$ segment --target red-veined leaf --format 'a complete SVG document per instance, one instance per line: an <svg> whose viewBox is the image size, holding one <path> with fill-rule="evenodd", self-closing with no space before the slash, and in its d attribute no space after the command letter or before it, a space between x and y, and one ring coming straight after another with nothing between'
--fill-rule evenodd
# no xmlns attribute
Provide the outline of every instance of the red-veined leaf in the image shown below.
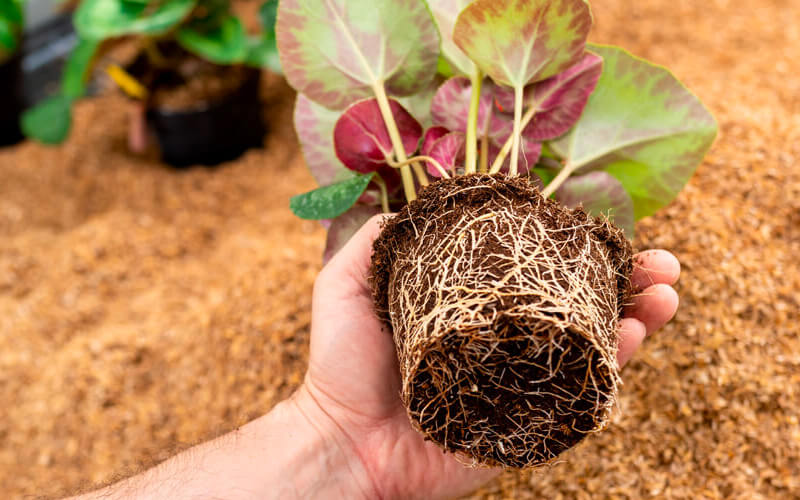
<svg viewBox="0 0 800 500"><path fill-rule="evenodd" d="M475 0L461 12L455 24L454 41L477 65L497 83L517 88L554 76L573 64L581 57L592 23L592 18L588 3L584 0Z"/></svg>
<svg viewBox="0 0 800 500"><path fill-rule="evenodd" d="M525 105L526 109L532 106L536 109L533 119L523 130L523 134L528 140L539 141L553 139L565 134L579 119L591 94L596 87L602 71L602 57L587 51L580 61L557 75L543 81L527 86L525 90ZM495 93L498 105L505 111L500 116L504 119L509 132L513 127L512 119L514 106L514 91L507 88L499 88Z"/></svg>
<svg viewBox="0 0 800 500"><path fill-rule="evenodd" d="M392 157L392 143L381 114L377 100L373 98L359 101L348 107L336 123L333 134L336 155L347 168L362 173L375 172ZM422 135L422 127L396 100L390 100L390 107L406 151L411 152L416 151L419 140Z"/></svg>
<svg viewBox="0 0 800 500"><path fill-rule="evenodd" d="M439 53L439 35L434 21L425 3L418 0L280 0L275 33L281 62L286 78L292 86L313 100L327 107L341 109L355 101L373 95L373 86L383 84L390 95L401 96L410 95L425 87L435 75Z"/></svg>

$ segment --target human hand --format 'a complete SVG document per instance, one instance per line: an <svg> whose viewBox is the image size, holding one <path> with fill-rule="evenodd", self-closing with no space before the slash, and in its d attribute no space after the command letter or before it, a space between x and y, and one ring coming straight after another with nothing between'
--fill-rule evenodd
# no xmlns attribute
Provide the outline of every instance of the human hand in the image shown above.
<svg viewBox="0 0 800 500"><path fill-rule="evenodd" d="M295 396L294 401L304 414L324 436L324 441L346 449L343 454L355 458L356 463L350 464L354 485L360 485L362 496L373 498L450 498L468 493L496 475L498 469L474 469L463 466L450 454L445 454L434 444L426 441L412 428L400 399L400 375L392 337L382 326L375 314L370 288L366 280L373 242L380 232L381 215L372 218L324 268L316 281L313 300L310 362L304 384ZM678 296L671 287L678 279L680 266L674 255L662 250L652 250L638 254L632 281L638 291L620 324L619 364L624 366L647 335L654 332L672 318L678 306Z"/></svg>

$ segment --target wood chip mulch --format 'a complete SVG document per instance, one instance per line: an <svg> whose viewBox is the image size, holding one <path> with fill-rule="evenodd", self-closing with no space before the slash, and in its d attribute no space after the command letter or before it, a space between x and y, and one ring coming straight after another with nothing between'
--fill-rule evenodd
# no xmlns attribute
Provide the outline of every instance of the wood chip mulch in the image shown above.
<svg viewBox="0 0 800 500"><path fill-rule="evenodd" d="M151 157L135 158L125 152L125 101L114 95L81 102L70 142L56 149L28 144L0 151L0 483L1 497L56 496L129 473L263 414L300 384L307 357L311 285L319 268L324 232L316 223L298 220L287 210L289 196L314 187L297 148L291 125L292 92L273 76L264 83L271 130L264 151L252 151L233 164L214 170L168 171ZM608 430L591 438L551 468L531 473L506 473L474 496L478 498L623 499L655 498L800 499L800 83L800 9L795 0L676 0L595 0L595 41L622 45L641 56L667 65L708 104L720 122L720 138L688 187L669 208L638 225L637 248L665 248L675 252L685 267L678 288L682 303L676 319L651 339L624 370L620 409Z"/></svg>

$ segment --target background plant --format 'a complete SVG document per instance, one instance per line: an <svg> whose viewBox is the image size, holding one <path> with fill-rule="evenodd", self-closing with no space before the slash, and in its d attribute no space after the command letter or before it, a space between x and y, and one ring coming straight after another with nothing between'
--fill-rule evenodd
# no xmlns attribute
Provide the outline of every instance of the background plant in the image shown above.
<svg viewBox="0 0 800 500"><path fill-rule="evenodd" d="M123 38L131 39L139 44L151 63L156 66L165 63L158 49L159 43L173 41L188 51L204 59L220 65L242 64L280 70L274 31L277 0L263 2L260 9L262 32L259 36L247 35L241 19L232 12L230 0L83 0L74 14L74 23L80 39L66 63L59 92L25 113L21 122L26 135L46 144L58 144L68 136L71 122L71 108L74 101L85 95L89 76L94 63L107 42ZM118 67L112 67L109 75L130 95L137 98L145 98L148 90Z"/></svg>
<svg viewBox="0 0 800 500"><path fill-rule="evenodd" d="M23 0L0 0L0 65L17 53L20 48L20 43L23 30L24 15L23 14Z"/></svg>
<svg viewBox="0 0 800 500"><path fill-rule="evenodd" d="M666 69L636 57L620 48L586 43L593 17L585 0L475 0L401 0L282 0L278 9L277 38L286 78L299 92L294 116L307 164L322 187L292 199L291 209L302 218L331 220L327 253L334 251L368 216L415 199L417 189L437 177L482 172L529 176L544 192L570 207L581 204L592 214L607 214L632 237L634 222L668 204L686 183L714 140L717 128L715 120L698 99ZM439 84L443 67L451 76ZM400 170L400 182L393 178L394 169Z"/></svg>

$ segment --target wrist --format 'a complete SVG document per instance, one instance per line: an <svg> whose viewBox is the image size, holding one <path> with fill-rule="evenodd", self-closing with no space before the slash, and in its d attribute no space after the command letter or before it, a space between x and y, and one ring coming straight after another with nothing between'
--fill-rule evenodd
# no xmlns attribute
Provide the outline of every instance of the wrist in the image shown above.
<svg viewBox="0 0 800 500"><path fill-rule="evenodd" d="M263 418L269 434L282 442L276 444L283 450L273 449L275 455L281 453L280 463L266 465L276 472L276 481L272 484L281 485L276 497L309 498L361 498L370 499L380 497L352 442L341 428L324 410L303 384L292 397L276 406L268 415Z"/></svg>

